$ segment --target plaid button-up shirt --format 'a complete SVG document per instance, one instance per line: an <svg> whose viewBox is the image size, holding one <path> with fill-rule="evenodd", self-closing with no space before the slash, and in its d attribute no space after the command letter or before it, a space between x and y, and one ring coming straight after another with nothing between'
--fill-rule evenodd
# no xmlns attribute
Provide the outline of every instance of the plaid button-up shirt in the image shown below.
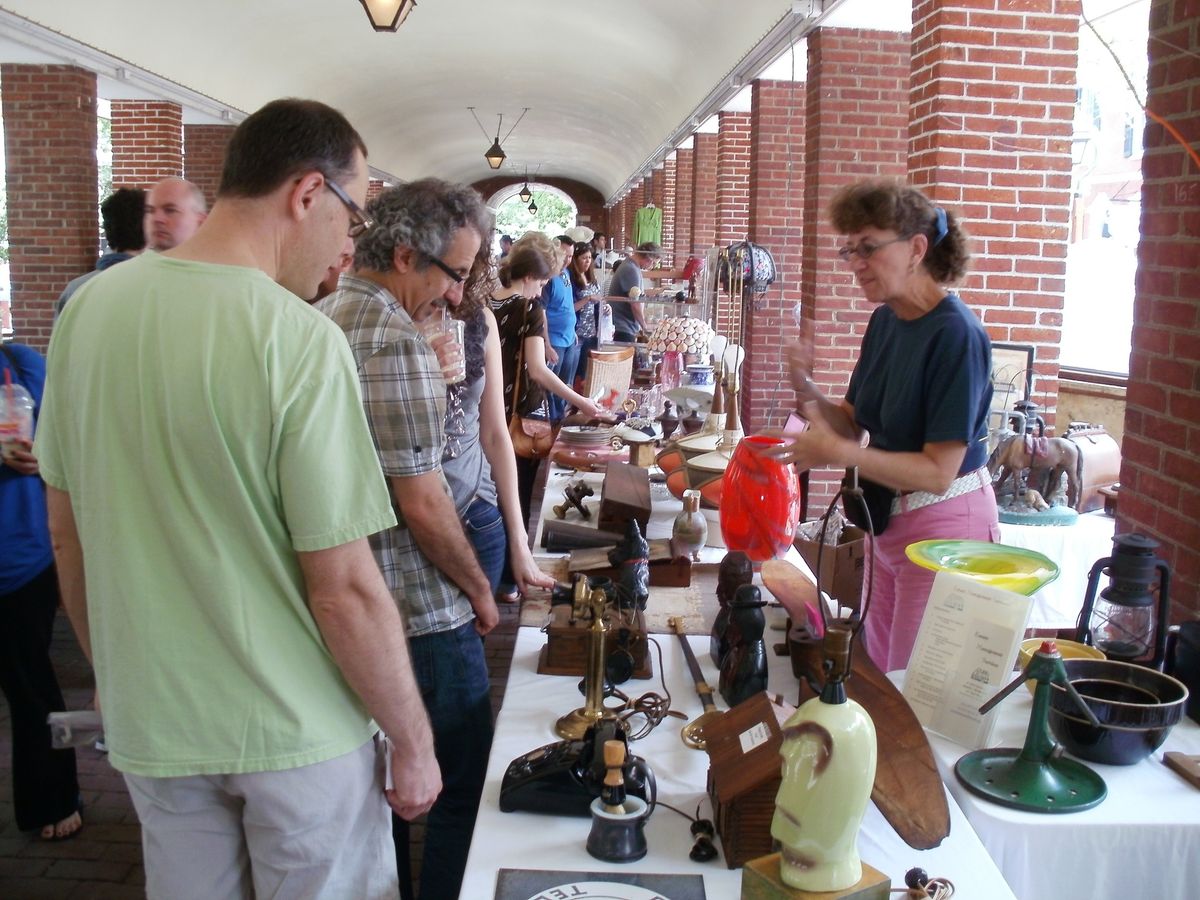
<svg viewBox="0 0 1200 900"><path fill-rule="evenodd" d="M384 474L390 478L404 478L436 473L441 478L446 390L437 359L407 312L389 292L372 281L343 274L337 291L318 305L345 332L358 368L365 411ZM398 526L370 537L371 545L387 584L405 618L409 636L451 630L471 620L475 615L464 593L423 555L393 498ZM447 528L461 528L459 521L447 522Z"/></svg>

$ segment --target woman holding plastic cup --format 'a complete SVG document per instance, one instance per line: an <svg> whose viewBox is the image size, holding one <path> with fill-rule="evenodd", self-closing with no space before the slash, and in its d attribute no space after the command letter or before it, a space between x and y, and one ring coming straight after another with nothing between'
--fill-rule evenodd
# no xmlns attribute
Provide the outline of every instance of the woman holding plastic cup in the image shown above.
<svg viewBox="0 0 1200 900"><path fill-rule="evenodd" d="M493 294L490 307L496 318L502 353L505 414L506 424L515 408L520 415L533 418L544 414L545 393L550 391L591 418L601 413L599 406L562 382L546 365L544 336L545 314L538 300L543 285L549 280L556 268L555 249L541 234L544 244L530 234L517 241L512 252L502 261L499 271L500 285ZM528 522L533 488L539 461L520 458L517 462L520 501L523 518Z"/></svg>
<svg viewBox="0 0 1200 900"><path fill-rule="evenodd" d="M12 725L14 814L20 830L38 830L41 840L53 841L73 837L82 826L74 750L53 750L46 715L66 708L49 656L51 634L60 598L47 521L45 495L31 443L33 422L41 398L46 363L34 349L17 344L0 345L0 685L9 705Z"/></svg>

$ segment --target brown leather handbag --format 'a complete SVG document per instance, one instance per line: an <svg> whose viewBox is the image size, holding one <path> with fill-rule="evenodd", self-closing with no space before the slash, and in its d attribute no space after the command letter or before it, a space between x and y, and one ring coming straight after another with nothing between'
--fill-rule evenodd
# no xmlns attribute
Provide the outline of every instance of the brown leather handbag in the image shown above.
<svg viewBox="0 0 1200 900"><path fill-rule="evenodd" d="M557 436L557 430L547 418L530 418L519 415L517 405L521 395L521 388L527 376L524 366L524 337L519 336L513 402L513 411L508 424L508 430L517 457L529 459L541 459L548 456ZM527 304L523 308L521 333L523 331L528 309ZM549 411L544 399L541 409ZM529 302L522 298L523 304Z"/></svg>

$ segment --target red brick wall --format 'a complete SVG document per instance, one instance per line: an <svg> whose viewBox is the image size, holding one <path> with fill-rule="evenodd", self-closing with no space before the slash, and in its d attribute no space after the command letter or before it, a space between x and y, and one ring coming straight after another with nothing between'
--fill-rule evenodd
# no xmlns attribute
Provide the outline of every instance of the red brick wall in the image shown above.
<svg viewBox="0 0 1200 900"><path fill-rule="evenodd" d="M1075 92L1080 4L1075 0L957 0L917 0L914 5L912 41L912 110L910 126L910 180L940 202L958 212L974 240L974 270L962 287L963 298L979 313L993 340L1035 344L1034 398L1046 411L1047 424L1053 424L1056 404L1069 217L1072 121Z"/></svg>
<svg viewBox="0 0 1200 900"><path fill-rule="evenodd" d="M747 112L726 112L718 113L719 125L717 159L717 244L722 246L746 238L748 223L748 202L749 190L751 114Z"/></svg>
<svg viewBox="0 0 1200 900"><path fill-rule="evenodd" d="M663 213L662 223L663 229L663 239L662 243L664 250L671 255L672 265L677 268L681 268L687 257L675 257L675 247L676 191L676 161L672 159L664 162L663 169L663 184L661 205Z"/></svg>
<svg viewBox="0 0 1200 900"><path fill-rule="evenodd" d="M96 75L73 66L7 64L0 65L0 94L4 127L12 312L16 339L44 351L49 340L54 304L66 282L94 267L99 247L96 93Z"/></svg>
<svg viewBox="0 0 1200 900"><path fill-rule="evenodd" d="M682 263L691 255L693 247L692 204L694 151L690 149L680 149L676 151L675 170L675 223L674 242L675 258Z"/></svg>
<svg viewBox="0 0 1200 900"><path fill-rule="evenodd" d="M182 110L179 104L160 101L130 100L113 100L111 104L112 171L114 185L147 188L165 177L183 177L183 137Z"/></svg>
<svg viewBox="0 0 1200 900"><path fill-rule="evenodd" d="M184 177L202 190L210 208L215 201L219 185L228 143L235 126L193 124L184 126Z"/></svg>
<svg viewBox="0 0 1200 900"><path fill-rule="evenodd" d="M908 35L870 30L824 28L809 35L806 116L804 225L802 291L804 299L803 316L812 328L815 342L814 379L831 398L844 397L873 306L863 298L851 272L834 253L841 239L828 220L827 209L834 193L847 184L875 176L904 177L907 171L910 48ZM839 483L842 471L827 470L811 473L812 510L823 509Z"/></svg>
<svg viewBox="0 0 1200 900"><path fill-rule="evenodd" d="M692 197L692 252L701 256L717 242L717 151L718 137L714 134L698 133L694 135Z"/></svg>
<svg viewBox="0 0 1200 900"><path fill-rule="evenodd" d="M796 328L791 323L791 307L801 299L802 245L804 222L800 212L805 191L805 85L800 83L758 80L752 84L750 156L747 228L749 239L771 250L777 269L777 279L765 296L762 310L751 307L745 319L745 345L753 348L744 364L742 398L743 427L748 433L781 423L783 410L791 410L795 396L788 386L782 357L786 343L795 338Z"/></svg>
<svg viewBox="0 0 1200 900"><path fill-rule="evenodd" d="M1144 141L1141 238L1135 299L1133 341L1127 399L1117 531L1145 533L1162 543L1159 554L1173 569L1171 594L1175 621L1200 616L1200 383L1200 166L1162 125L1149 120ZM1200 46L1200 13L1194 0L1151 0L1148 108L1171 123L1194 149L1200 145L1200 62L1188 48Z"/></svg>

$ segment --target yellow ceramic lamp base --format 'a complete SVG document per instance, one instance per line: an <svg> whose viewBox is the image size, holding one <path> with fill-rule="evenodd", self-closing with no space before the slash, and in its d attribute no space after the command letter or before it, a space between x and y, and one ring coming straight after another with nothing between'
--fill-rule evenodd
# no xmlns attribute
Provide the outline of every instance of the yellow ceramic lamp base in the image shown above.
<svg viewBox="0 0 1200 900"><path fill-rule="evenodd" d="M827 892L814 892L795 889L783 884L780 875L780 853L775 853L748 862L743 869L741 895L741 900L890 900L891 881L887 876L867 864L862 864L863 875L858 883L842 890Z"/></svg>

